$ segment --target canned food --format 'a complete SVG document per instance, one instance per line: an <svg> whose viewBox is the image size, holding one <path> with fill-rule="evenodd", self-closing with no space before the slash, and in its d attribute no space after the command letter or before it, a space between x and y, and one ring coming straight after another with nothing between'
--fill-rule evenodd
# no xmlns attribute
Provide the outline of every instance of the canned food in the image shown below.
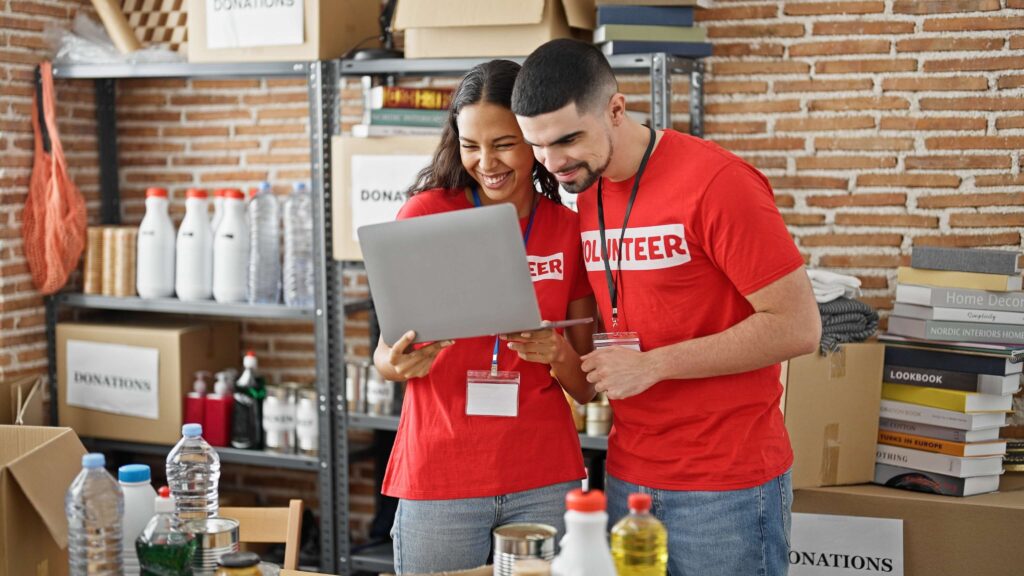
<svg viewBox="0 0 1024 576"><path fill-rule="evenodd" d="M346 392L347 410L350 412L362 413L366 412L366 383L368 376L368 372L371 366L370 362L364 360L348 359L346 362Z"/></svg>
<svg viewBox="0 0 1024 576"><path fill-rule="evenodd" d="M368 372L368 379L365 386L366 392L366 397L367 413L375 415L394 415L396 412L396 388L395 383L387 380L377 371L375 367L370 366Z"/></svg>
<svg viewBox="0 0 1024 576"><path fill-rule="evenodd" d="M514 523L498 527L493 531L494 545L494 576L513 576L515 566L518 560L531 559L553 560L555 553L555 538L558 531L553 527L545 524L525 523Z"/></svg>
<svg viewBox="0 0 1024 576"><path fill-rule="evenodd" d="M318 455L319 427L318 408L319 404L317 390L310 388L303 388L298 391L298 398L296 410L296 424L297 452L303 455L314 456Z"/></svg>
<svg viewBox="0 0 1024 576"><path fill-rule="evenodd" d="M259 568L260 559L258 555L252 552L237 552L222 556L218 562L218 568L215 576L261 576L261 572Z"/></svg>
<svg viewBox="0 0 1024 576"><path fill-rule="evenodd" d="M264 445L266 451L287 454L294 454L296 446L296 415L298 386L290 383L279 386L266 386L267 395L263 402L263 413Z"/></svg>

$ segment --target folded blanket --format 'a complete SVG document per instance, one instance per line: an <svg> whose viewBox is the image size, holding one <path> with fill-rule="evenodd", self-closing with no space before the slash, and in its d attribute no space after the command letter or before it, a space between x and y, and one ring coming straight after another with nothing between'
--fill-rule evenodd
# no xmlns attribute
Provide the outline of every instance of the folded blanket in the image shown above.
<svg viewBox="0 0 1024 576"><path fill-rule="evenodd" d="M841 297L853 298L859 295L861 283L860 279L855 277L818 269L807 269L806 271L811 281L816 300L819 304L829 302Z"/></svg>
<svg viewBox="0 0 1024 576"><path fill-rule="evenodd" d="M877 331L879 316L871 307L857 300L844 297L840 297L829 302L818 304L822 325L822 334L820 348L822 356L838 349L841 343L865 341Z"/></svg>

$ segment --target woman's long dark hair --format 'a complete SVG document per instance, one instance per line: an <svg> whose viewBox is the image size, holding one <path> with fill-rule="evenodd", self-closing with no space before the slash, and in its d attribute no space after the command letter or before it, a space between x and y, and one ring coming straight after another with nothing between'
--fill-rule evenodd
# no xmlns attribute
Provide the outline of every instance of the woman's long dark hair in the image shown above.
<svg viewBox="0 0 1024 576"><path fill-rule="evenodd" d="M434 188L459 190L476 185L475 181L462 165L457 117L463 107L484 101L501 106L511 111L511 97L516 77L521 65L508 60L493 60L473 67L464 77L453 95L439 145L435 152L431 163L418 174L416 182L409 190L410 195ZM557 180L535 158L532 174L535 185L543 195L560 204L561 200Z"/></svg>

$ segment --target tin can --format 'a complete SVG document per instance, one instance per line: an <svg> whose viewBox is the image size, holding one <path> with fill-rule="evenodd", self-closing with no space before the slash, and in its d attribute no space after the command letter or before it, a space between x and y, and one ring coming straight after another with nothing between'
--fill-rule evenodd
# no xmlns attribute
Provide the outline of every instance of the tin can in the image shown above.
<svg viewBox="0 0 1024 576"><path fill-rule="evenodd" d="M316 456L318 452L319 429L318 424L318 392L312 388L303 388L298 391L296 414L296 424L297 452L302 455L311 456Z"/></svg>
<svg viewBox="0 0 1024 576"><path fill-rule="evenodd" d="M598 404L592 403L587 405L586 434L594 436L607 436L610 431L612 422L611 413L611 406L608 404Z"/></svg>
<svg viewBox="0 0 1024 576"><path fill-rule="evenodd" d="M280 386L267 386L267 395L263 402L263 413L264 445L266 451L287 454L295 454L296 442L296 418L298 385L288 383Z"/></svg>
<svg viewBox="0 0 1024 576"><path fill-rule="evenodd" d="M236 519L218 517L188 522L182 528L187 532L194 534L198 543L193 560L193 575L198 576L214 576L218 561L224 556L239 551L239 523Z"/></svg>
<svg viewBox="0 0 1024 576"><path fill-rule="evenodd" d="M498 527L493 531L494 547L494 576L513 576L515 566L517 561L523 559L539 559L551 561L555 555L555 538L558 531L553 527L545 524L525 523L514 523Z"/></svg>
<svg viewBox="0 0 1024 576"><path fill-rule="evenodd" d="M395 383L384 379L382 375L373 366L369 366L366 384L366 399L367 413L381 416L394 415L396 411L396 387Z"/></svg>
<svg viewBox="0 0 1024 576"><path fill-rule="evenodd" d="M259 567L260 561L260 557L256 554L252 552L237 552L222 556L218 562L218 568L215 576L261 576L262 573Z"/></svg>
<svg viewBox="0 0 1024 576"><path fill-rule="evenodd" d="M366 413L366 393L365 395L367 375L371 365L368 361L355 359L348 359L346 362L346 399L348 412L362 413Z"/></svg>

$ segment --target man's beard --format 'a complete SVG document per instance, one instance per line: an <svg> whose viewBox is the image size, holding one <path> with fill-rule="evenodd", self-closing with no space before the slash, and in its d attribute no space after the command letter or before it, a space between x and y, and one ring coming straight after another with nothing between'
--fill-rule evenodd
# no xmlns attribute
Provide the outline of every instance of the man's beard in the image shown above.
<svg viewBox="0 0 1024 576"><path fill-rule="evenodd" d="M610 162L613 152L613 147L610 137L608 140L609 153L604 164L595 170L590 167L586 162L581 162L568 170L580 168L586 172L582 180L570 182L560 182L561 187L567 192L574 194L578 194L590 188L601 176L607 168Z"/></svg>

